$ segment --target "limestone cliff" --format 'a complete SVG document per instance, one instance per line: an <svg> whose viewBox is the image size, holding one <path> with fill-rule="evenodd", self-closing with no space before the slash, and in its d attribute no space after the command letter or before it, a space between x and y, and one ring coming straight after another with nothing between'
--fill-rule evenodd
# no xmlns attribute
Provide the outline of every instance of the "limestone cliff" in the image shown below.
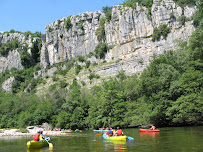
<svg viewBox="0 0 203 152"><path fill-rule="evenodd" d="M154 0L151 12L151 16L148 12L147 8L137 5L136 10L122 5L115 5L112 10L111 20L105 23L106 43L115 47L108 51L104 58L107 62L112 61L121 60L121 62L117 64L113 64L102 69L104 70L96 72L101 75L108 73L104 69L108 69L109 75L124 70L128 74L140 72L149 64L150 60L154 54L162 54L164 50L170 50L176 47L174 40L178 39L180 40L189 41L189 38L194 30L192 23L192 21L187 21L184 26L176 19L183 15L184 15L189 19L195 11L195 7L185 7L184 10L171 0ZM106 15L98 10L96 13L88 12L70 17L71 25L70 29L65 29L65 22L68 18L63 18L58 20L53 23L46 26L46 36L43 40L43 44L41 52L41 65L44 67L57 63L67 61L80 55L84 56L93 51L99 42L99 41L95 33L99 26L99 20ZM162 38L158 41L153 42L151 37L153 33L154 28L165 23L171 30L166 39ZM90 61L96 60L100 63L100 60L95 58L89 58Z"/></svg>
<svg viewBox="0 0 203 152"><path fill-rule="evenodd" d="M17 48L7 51L9 52L5 54L4 55L0 53L0 74L6 70L6 69L10 70L13 66L14 67L18 69L23 69L24 67L21 63L21 55ZM30 49L33 43L33 42L38 41L39 38L32 38L31 35L26 36L25 34L21 33L5 33L0 35L0 42L1 44L5 44L15 40L18 40L19 44L20 42L21 47L27 45L27 53L28 51L31 55L31 51Z"/></svg>

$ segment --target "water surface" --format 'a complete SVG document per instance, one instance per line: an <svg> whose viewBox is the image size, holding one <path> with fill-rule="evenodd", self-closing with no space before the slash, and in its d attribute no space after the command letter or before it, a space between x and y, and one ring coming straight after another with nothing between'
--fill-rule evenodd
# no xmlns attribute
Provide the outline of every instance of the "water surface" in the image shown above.
<svg viewBox="0 0 203 152"><path fill-rule="evenodd" d="M99 133L93 133L92 130L80 132L66 133L66 134L71 136L51 136L51 142L54 146L53 150L51 151L46 147L42 149L38 149L32 150L27 149L26 144L27 141L32 140L33 137L11 137L13 136L7 137L0 137L0 152L198 152L203 152L203 126L196 127L180 127L160 128L160 133L144 133L140 132L138 128L130 129L123 129L123 131L126 135L134 138L134 141L119 142L115 142L107 141L103 140L102 136L94 136Z"/></svg>

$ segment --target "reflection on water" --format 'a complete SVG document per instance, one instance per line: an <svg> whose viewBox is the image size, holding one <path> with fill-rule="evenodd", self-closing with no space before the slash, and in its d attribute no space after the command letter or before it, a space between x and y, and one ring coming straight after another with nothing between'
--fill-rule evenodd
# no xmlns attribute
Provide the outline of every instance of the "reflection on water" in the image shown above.
<svg viewBox="0 0 203 152"><path fill-rule="evenodd" d="M107 151L113 151L114 150L116 152L122 152L127 151L127 145L126 141L107 141L105 140L103 141Z"/></svg>
<svg viewBox="0 0 203 152"><path fill-rule="evenodd" d="M160 133L158 132L140 132L140 137L142 140L151 139L155 140L159 137Z"/></svg>
<svg viewBox="0 0 203 152"><path fill-rule="evenodd" d="M47 146L46 148L32 149L27 149L27 152L53 152L53 150L50 150Z"/></svg>

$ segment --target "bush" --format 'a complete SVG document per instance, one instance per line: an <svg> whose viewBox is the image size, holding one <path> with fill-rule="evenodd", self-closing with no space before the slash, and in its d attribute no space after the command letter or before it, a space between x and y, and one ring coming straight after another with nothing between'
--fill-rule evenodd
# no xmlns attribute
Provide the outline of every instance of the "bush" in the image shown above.
<svg viewBox="0 0 203 152"><path fill-rule="evenodd" d="M79 62L84 62L85 60L86 59L82 56L79 56L77 57Z"/></svg>
<svg viewBox="0 0 203 152"><path fill-rule="evenodd" d="M109 7L107 6L102 8L102 12L105 13L106 17L106 20L109 21L111 20L112 8L113 7Z"/></svg>
<svg viewBox="0 0 203 152"><path fill-rule="evenodd" d="M87 77L91 80L94 78L98 79L100 76L93 73L89 73L91 74Z"/></svg>
<svg viewBox="0 0 203 152"><path fill-rule="evenodd" d="M134 10L136 7L136 3L140 4L138 5L144 6L148 8L151 8L153 3L153 0L127 0L122 4L129 7L132 7Z"/></svg>
<svg viewBox="0 0 203 152"><path fill-rule="evenodd" d="M96 47L94 51L95 53L95 57L98 58L102 58L106 55L104 54L107 53L108 49L108 47L106 43L99 43Z"/></svg>
<svg viewBox="0 0 203 152"><path fill-rule="evenodd" d="M77 65L75 69L75 73L77 76L82 68L80 65Z"/></svg>
<svg viewBox="0 0 203 152"><path fill-rule="evenodd" d="M178 17L177 21L178 21L182 24L180 25L185 25L185 22L188 20L186 16L185 15L181 15L183 16Z"/></svg>
<svg viewBox="0 0 203 152"><path fill-rule="evenodd" d="M88 68L89 68L89 67L91 63L90 61L86 61L85 64L86 64L85 67Z"/></svg>
<svg viewBox="0 0 203 152"><path fill-rule="evenodd" d="M50 33L55 30L51 27L49 27L48 30Z"/></svg>
<svg viewBox="0 0 203 152"><path fill-rule="evenodd" d="M156 41L160 40L160 37L163 36L165 40L168 34L169 32L170 34L170 28L166 26L168 25L164 24L163 24L161 25L157 28L156 26L154 29L152 37L152 41L154 41L158 40Z"/></svg>
<svg viewBox="0 0 203 152"><path fill-rule="evenodd" d="M71 20L70 21L71 16L70 15L67 19L66 21L65 19L65 27L67 31L72 27Z"/></svg>
<svg viewBox="0 0 203 152"><path fill-rule="evenodd" d="M98 38L99 41L105 41L106 37L105 32L105 26L104 26L106 19L104 18L100 18L99 24L100 22L100 27L96 30L95 34Z"/></svg>
<svg viewBox="0 0 203 152"><path fill-rule="evenodd" d="M21 45L19 41L17 40L12 40L14 41L10 41L7 43L0 43L0 53L3 55L7 55L9 51L16 50L14 49L20 48Z"/></svg>
<svg viewBox="0 0 203 152"><path fill-rule="evenodd" d="M69 84L64 81L66 80L61 80L60 83L60 88L64 88Z"/></svg>

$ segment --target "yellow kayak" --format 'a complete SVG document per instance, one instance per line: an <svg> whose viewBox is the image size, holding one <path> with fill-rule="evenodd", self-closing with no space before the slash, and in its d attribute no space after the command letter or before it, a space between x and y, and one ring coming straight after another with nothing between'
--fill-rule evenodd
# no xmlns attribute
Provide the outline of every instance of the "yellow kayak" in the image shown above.
<svg viewBox="0 0 203 152"><path fill-rule="evenodd" d="M103 137L105 140L118 141L126 141L127 140L127 136L115 136L109 137L108 135L104 134L103 133Z"/></svg>
<svg viewBox="0 0 203 152"><path fill-rule="evenodd" d="M48 142L45 140L41 141L37 141L31 140L33 141L28 141L27 143L27 147L30 148L40 148L44 147L49 146Z"/></svg>

